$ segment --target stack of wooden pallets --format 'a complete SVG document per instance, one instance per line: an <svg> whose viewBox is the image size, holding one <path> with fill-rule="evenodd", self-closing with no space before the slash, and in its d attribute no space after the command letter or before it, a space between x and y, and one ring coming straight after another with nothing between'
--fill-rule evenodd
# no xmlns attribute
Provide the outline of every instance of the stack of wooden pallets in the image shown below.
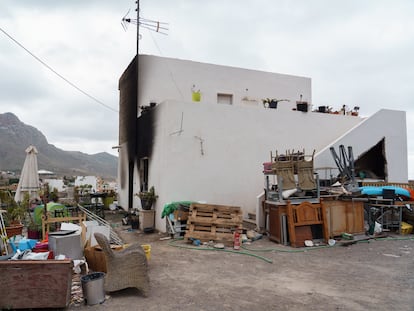
<svg viewBox="0 0 414 311"><path fill-rule="evenodd" d="M184 238L187 242L190 239L196 239L205 242L213 241L217 243L222 243L229 246L233 245L233 234L234 230L242 226L242 212L240 208L241 207L193 203L190 207L189 216L187 222L187 229Z"/></svg>

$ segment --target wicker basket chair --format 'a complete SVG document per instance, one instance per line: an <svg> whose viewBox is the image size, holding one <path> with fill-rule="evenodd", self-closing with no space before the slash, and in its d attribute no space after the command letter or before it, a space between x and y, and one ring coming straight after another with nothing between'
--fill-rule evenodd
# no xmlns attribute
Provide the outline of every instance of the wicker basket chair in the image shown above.
<svg viewBox="0 0 414 311"><path fill-rule="evenodd" d="M147 296L149 289L148 265L145 253L141 246L137 243L130 246L122 250L113 251L107 238L102 233L94 233L95 238L102 249L105 255L107 272L105 276L104 286L105 292L111 292L127 288L136 288L142 291L143 295Z"/></svg>

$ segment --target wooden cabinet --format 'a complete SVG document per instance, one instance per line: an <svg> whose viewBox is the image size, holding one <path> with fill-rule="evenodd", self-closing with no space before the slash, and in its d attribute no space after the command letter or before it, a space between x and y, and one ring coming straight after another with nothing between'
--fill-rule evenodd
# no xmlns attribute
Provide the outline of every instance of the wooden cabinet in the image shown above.
<svg viewBox="0 0 414 311"><path fill-rule="evenodd" d="M269 239L278 243L288 245L288 235L287 220L287 216L286 205L273 202L265 201L265 208L267 210L269 217Z"/></svg>
<svg viewBox="0 0 414 311"><path fill-rule="evenodd" d="M328 198L330 199L324 199L323 202L326 211L327 217L329 235L331 238L342 235L344 232L352 234L359 234L365 232L364 225L364 202L357 201L351 200L342 200L334 199Z"/></svg>
<svg viewBox="0 0 414 311"><path fill-rule="evenodd" d="M342 233L359 234L365 232L364 225L364 202L349 200L339 200L335 198L324 198L320 204L304 202L298 205L294 205L289 202L286 204L270 201L264 201L265 214L268 214L269 219L268 226L269 239L278 243L286 245L290 243L293 246L299 247L303 246L303 241L308 239L323 238L326 242L328 238L342 235Z"/></svg>
<svg viewBox="0 0 414 311"><path fill-rule="evenodd" d="M265 201L265 209L269 216L269 239L278 243L286 245L290 244L295 247L303 247L305 240L320 239L327 240L328 236L324 211L321 203L317 203L303 202L299 204L291 204L288 200L286 205L277 202Z"/></svg>
<svg viewBox="0 0 414 311"><path fill-rule="evenodd" d="M318 203L312 203L305 201L297 205L293 205L288 200L287 206L288 222L290 242L293 247L301 247L305 246L304 242L307 240L322 239L327 242L329 237L324 206L322 202Z"/></svg>

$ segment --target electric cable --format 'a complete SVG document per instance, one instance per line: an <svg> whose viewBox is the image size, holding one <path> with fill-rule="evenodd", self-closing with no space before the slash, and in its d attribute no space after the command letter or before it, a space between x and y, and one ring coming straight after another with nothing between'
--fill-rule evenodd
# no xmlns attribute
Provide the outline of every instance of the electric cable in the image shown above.
<svg viewBox="0 0 414 311"><path fill-rule="evenodd" d="M170 75L170 77L173 83L181 97L182 101L183 100L185 99L183 93L179 87L177 82L171 69L169 64L169 60L167 58L166 60L167 68ZM164 57L162 52L154 37L150 31L149 33L150 35L152 40L160 55L160 56Z"/></svg>
<svg viewBox="0 0 414 311"><path fill-rule="evenodd" d="M111 110L118 113L118 110L112 108L93 96L89 94L60 74L50 66L38 57L28 49L15 39L13 37L0 27L0 31L2 32L10 39L20 47L23 49L30 55L48 69L60 78L77 90L94 101L110 110Z"/></svg>

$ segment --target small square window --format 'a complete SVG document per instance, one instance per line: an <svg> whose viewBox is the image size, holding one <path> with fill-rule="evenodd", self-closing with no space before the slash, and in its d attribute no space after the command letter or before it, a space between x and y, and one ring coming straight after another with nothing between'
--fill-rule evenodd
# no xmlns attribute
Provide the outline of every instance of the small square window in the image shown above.
<svg viewBox="0 0 414 311"><path fill-rule="evenodd" d="M233 94L219 94L221 93L217 94L217 103L220 104L225 104L232 105Z"/></svg>

